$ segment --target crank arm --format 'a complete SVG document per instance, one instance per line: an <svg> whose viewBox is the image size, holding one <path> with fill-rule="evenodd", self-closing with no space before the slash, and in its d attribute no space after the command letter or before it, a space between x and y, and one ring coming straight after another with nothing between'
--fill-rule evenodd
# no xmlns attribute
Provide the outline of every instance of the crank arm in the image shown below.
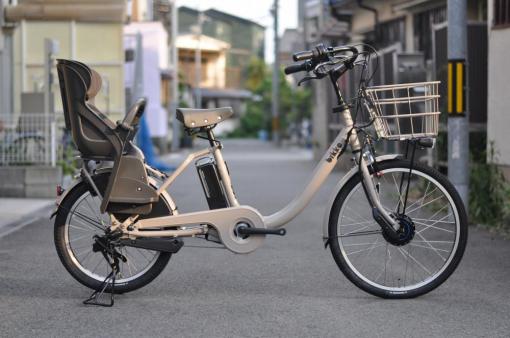
<svg viewBox="0 0 510 338"><path fill-rule="evenodd" d="M262 228L244 227L239 227L237 230L238 233L242 235L273 235L284 236L286 233L286 229L282 228L278 229L266 229Z"/></svg>

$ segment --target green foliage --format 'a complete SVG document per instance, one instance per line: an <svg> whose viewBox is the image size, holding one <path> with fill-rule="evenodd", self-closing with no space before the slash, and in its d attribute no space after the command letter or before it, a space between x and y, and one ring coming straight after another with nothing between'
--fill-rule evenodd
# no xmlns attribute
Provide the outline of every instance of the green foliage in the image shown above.
<svg viewBox="0 0 510 338"><path fill-rule="evenodd" d="M254 92L260 91L262 87L263 82L267 79L268 74L268 70L266 65L263 61L255 57L251 59L249 64L247 68L247 75L246 88L251 91Z"/></svg>
<svg viewBox="0 0 510 338"><path fill-rule="evenodd" d="M268 129L268 119L264 111L257 105L247 105L247 110L245 114L241 116L240 121L240 126L229 134L228 137L245 138L256 138L259 131L264 129Z"/></svg>
<svg viewBox="0 0 510 338"><path fill-rule="evenodd" d="M264 130L271 131L272 81L272 73L261 59L251 58L247 71L247 78L246 87L254 94L254 98L247 103L245 114L240 118L240 126L229 135L229 137L256 137L259 130ZM305 118L310 118L311 102L311 92L309 88L300 88L294 89L285 78L285 75L281 69L279 82L280 98L280 128L283 134L289 124L294 122L298 123Z"/></svg>
<svg viewBox="0 0 510 338"><path fill-rule="evenodd" d="M493 142L489 147L489 151L487 161L472 163L471 168L469 206L469 210L471 222L488 226L495 229L509 231L510 229L509 219L510 213L510 188L498 166L494 162L496 155Z"/></svg>
<svg viewBox="0 0 510 338"><path fill-rule="evenodd" d="M70 144L69 144L62 149L62 159L57 162L57 165L61 166L63 175L72 175L76 172L77 168L75 157L75 151L74 147Z"/></svg>

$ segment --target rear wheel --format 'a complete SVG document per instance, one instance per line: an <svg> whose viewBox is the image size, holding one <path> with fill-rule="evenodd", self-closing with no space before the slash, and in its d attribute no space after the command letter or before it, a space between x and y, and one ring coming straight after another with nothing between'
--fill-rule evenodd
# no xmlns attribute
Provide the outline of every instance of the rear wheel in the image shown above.
<svg viewBox="0 0 510 338"><path fill-rule="evenodd" d="M110 218L108 214L101 214L99 209L100 199L92 194L87 184L82 182L70 191L60 206L55 219L54 232L54 239L58 255L68 272L80 283L92 289L97 290L110 271L110 267L100 252L93 252L94 235L104 236L106 227L110 224ZM125 246L121 246L116 249L127 258L126 262L120 261L119 270L114 287L116 293L129 292L147 285L161 273L171 258L171 254ZM171 209L164 199L160 198L158 202L154 205L151 213L139 218L146 218L171 215Z"/></svg>
<svg viewBox="0 0 510 338"><path fill-rule="evenodd" d="M391 240L374 220L361 183L360 175L356 175L347 182L336 197L329 218L329 232L331 252L337 264L346 277L358 287L376 296L387 298L410 298L419 296L429 292L444 282L453 272L461 260L467 241L467 218L463 204L455 188L442 174L431 168L418 164L414 164L410 179L406 210L402 213L403 202L409 176L410 161L395 160L379 163L377 175L371 172L374 183L378 185L380 201L384 208L400 222L403 240L396 242Z"/></svg>

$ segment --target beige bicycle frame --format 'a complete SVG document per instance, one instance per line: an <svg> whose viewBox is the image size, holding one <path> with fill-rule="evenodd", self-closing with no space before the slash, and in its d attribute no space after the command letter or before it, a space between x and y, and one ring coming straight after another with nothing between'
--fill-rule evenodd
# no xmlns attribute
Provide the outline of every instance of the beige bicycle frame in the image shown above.
<svg viewBox="0 0 510 338"><path fill-rule="evenodd" d="M238 201L233 190L230 177L221 152L221 146L217 145L188 155L175 171L166 179L158 189L158 194L165 192L182 172L196 159L209 155L214 157L218 170L219 175L224 184L225 191L230 204L228 208L195 212L140 220L134 223L134 230L124 232L130 235L138 237L171 237L192 236L206 233L208 228L196 225L212 225L220 232L220 236L228 236L227 229L222 233L222 228L231 229L239 221L251 223L251 227L278 228L286 224L299 214L307 205L332 171L336 164L348 137L348 142L353 151L359 151L361 146L356 131L352 129L353 121L348 108L341 113L344 120L345 127L340 132L314 170L310 180L301 193L282 209L268 216L262 216L256 209L246 206L241 206ZM366 162L362 157L360 167L364 178L367 183L368 196L386 220L396 228L398 226L381 205L371 179ZM179 227L175 230L143 231L149 229L153 229ZM225 243L226 238L221 239Z"/></svg>

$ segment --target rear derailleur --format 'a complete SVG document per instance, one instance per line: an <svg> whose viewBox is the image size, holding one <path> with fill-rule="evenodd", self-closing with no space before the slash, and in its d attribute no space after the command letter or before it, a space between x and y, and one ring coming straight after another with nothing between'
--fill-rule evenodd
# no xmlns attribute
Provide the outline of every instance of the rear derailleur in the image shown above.
<svg viewBox="0 0 510 338"><path fill-rule="evenodd" d="M83 302L83 304L107 307L112 307L114 304L115 285L116 277L119 272L119 261L127 262L127 258L116 249L119 245L119 240L122 234L121 231L107 231L105 235L101 236L97 235L94 236L94 243L92 247L93 252L101 252L111 269L111 271L97 289L92 293L90 297ZM102 301L105 293L110 293L110 301Z"/></svg>

